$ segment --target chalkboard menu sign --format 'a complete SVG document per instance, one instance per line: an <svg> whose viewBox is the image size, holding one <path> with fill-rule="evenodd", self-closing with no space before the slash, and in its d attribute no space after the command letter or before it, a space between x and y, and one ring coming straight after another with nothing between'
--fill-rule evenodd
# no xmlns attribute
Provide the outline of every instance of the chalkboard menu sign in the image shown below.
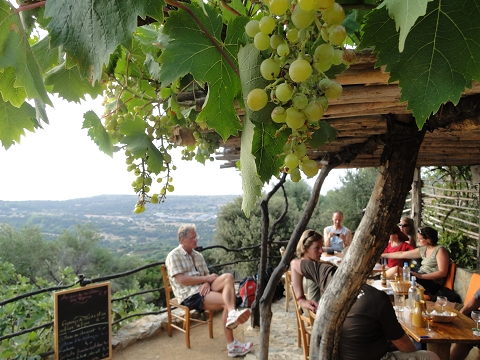
<svg viewBox="0 0 480 360"><path fill-rule="evenodd" d="M55 293L54 337L55 347L55 360L89 360L112 359L111 335L110 284L109 282L76 289L63 291Z"/></svg>

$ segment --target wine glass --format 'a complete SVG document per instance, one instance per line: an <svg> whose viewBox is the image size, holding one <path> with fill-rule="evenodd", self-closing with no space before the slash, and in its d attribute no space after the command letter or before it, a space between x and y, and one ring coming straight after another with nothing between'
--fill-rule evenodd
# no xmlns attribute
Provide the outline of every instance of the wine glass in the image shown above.
<svg viewBox="0 0 480 360"><path fill-rule="evenodd" d="M473 330L474 335L480 336L479 322L480 320L480 311L472 311L471 313L471 317L475 322L476 324L476 328L474 329Z"/></svg>
<svg viewBox="0 0 480 360"><path fill-rule="evenodd" d="M422 317L425 322L426 320L427 325L426 329L427 331L431 331L431 329L430 325L433 321L433 316L432 309L427 309L422 312Z"/></svg>
<svg viewBox="0 0 480 360"><path fill-rule="evenodd" d="M445 296L438 296L436 302L440 307L440 313L443 313L444 311L444 306L447 304L448 300Z"/></svg>

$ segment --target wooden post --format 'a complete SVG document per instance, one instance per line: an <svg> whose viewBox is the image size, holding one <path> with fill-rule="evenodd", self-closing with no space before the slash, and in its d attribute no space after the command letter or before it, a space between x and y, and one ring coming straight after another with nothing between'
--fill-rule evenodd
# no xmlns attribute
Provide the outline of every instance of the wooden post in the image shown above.
<svg viewBox="0 0 480 360"><path fill-rule="evenodd" d="M414 174L412 185L411 209L411 216L410 216L413 220L416 228L420 227L422 218L422 189L421 168L416 166Z"/></svg>
<svg viewBox="0 0 480 360"><path fill-rule="evenodd" d="M479 213L478 221L479 225L477 247L477 271L480 270L480 165L474 165L476 166L471 166L472 176L472 181L473 183L478 185L478 193Z"/></svg>

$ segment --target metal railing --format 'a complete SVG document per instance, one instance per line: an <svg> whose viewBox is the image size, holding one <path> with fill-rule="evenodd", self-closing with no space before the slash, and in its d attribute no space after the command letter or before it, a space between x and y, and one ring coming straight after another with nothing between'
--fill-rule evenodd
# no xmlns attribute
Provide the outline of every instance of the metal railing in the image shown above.
<svg viewBox="0 0 480 360"><path fill-rule="evenodd" d="M78 280L69 285L56 286L40 289L11 298L0 302L0 307L37 295L44 293L52 294L54 292L68 289L77 285L84 286L91 284L104 282L128 276L153 267L163 265L165 261L159 261L142 266L125 272L89 279L79 275ZM19 331L9 334L0 336L0 342L33 332L52 327L55 321L50 322ZM111 299L111 303L127 300L135 296L144 295L149 293L160 292L160 297L165 299L164 290L164 286L158 288L140 291L120 297ZM238 252L255 250L261 246L261 244L237 249L230 249L224 246L217 245L206 247L200 247L195 250L201 252L214 249L222 249L228 252ZM128 319L150 315L158 315L167 311L166 308L160 307L158 311L145 312L129 314L112 322L112 325L116 325ZM228 266L235 265L241 263L259 261L255 259L240 260L226 263L216 264L209 266L210 269L224 268ZM54 354L53 350L45 353L39 354L41 358ZM284 245L289 241L275 241L271 244ZM280 259L280 256L276 256L271 259Z"/></svg>

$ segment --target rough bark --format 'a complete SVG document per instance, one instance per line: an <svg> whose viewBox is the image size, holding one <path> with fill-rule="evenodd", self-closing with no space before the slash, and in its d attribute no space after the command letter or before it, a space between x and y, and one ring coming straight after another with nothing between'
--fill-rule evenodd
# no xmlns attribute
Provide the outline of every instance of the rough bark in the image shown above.
<svg viewBox="0 0 480 360"><path fill-rule="evenodd" d="M288 202L284 191L285 207L283 212L280 216L274 223L271 230L270 227L270 221L268 208L268 204L272 196L281 188L283 189L283 185L286 180L286 173L283 173L279 181L267 195L265 199L261 201L262 223L262 233L261 246L260 261L258 267L258 274L257 287L255 295L255 299L252 305L252 310L251 323L252 327L260 326L260 307L257 299L260 299L264 291L266 284L265 277L268 259L270 255L269 253L271 246L271 240L278 224L286 215L288 210Z"/></svg>
<svg viewBox="0 0 480 360"><path fill-rule="evenodd" d="M321 187L327 175L334 166L328 165L322 168L313 187L312 192L301 219L297 225L290 238L284 255L279 264L274 271L270 279L260 300L260 316L261 320L260 327L260 345L259 360L268 360L269 342L270 331L272 315L271 305L276 286L287 269L291 260L294 256L296 245L307 225L317 204Z"/></svg>
<svg viewBox="0 0 480 360"><path fill-rule="evenodd" d="M392 116L387 119L388 132L382 155L382 164L376 180L375 187L361 222L355 233L352 243L344 257L330 285L320 301L311 341L310 354L310 360L316 360L337 359L338 345L340 328L349 310L355 301L361 286L365 281L371 270L386 246L390 232L401 216L403 206L411 185L419 149L425 134L425 130L419 131L414 127L405 125L405 118L399 119ZM411 116L408 123L414 122Z"/></svg>

